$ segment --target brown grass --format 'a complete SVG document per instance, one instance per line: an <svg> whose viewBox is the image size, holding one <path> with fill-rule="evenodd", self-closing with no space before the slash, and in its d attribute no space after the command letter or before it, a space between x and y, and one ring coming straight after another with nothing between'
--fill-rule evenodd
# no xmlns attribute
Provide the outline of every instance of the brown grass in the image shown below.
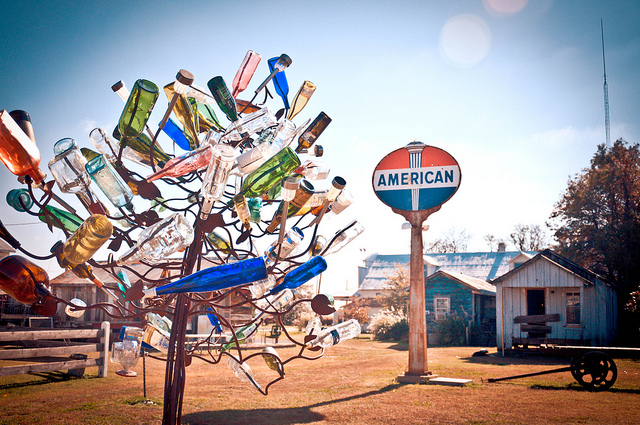
<svg viewBox="0 0 640 425"><path fill-rule="evenodd" d="M538 371L569 365L569 359L542 357L500 357L493 349L488 357L471 357L476 348L428 348L430 370L440 376L473 379L474 383L466 387L397 384L394 379L406 369L408 357L406 345L372 341L366 336L331 347L320 360L297 360L286 365L286 379L270 387L266 397L233 376L225 364L210 365L196 358L188 368L182 424L411 424L415 423L488 424L517 424L524 423L547 424L637 424L640 389L640 364L637 360L617 359L618 379L612 390L601 392L585 391L567 372L488 384L481 379ZM134 369L141 375L135 379L115 376L113 364L106 379L95 378L96 368L90 369L84 379L70 379L59 373L0 378L0 424L161 424L162 407L143 404L142 361ZM164 362L146 359L147 397L159 403L163 400ZM259 357L249 362L258 381L264 384L275 376ZM282 348L277 350L283 358L298 352L296 348Z"/></svg>

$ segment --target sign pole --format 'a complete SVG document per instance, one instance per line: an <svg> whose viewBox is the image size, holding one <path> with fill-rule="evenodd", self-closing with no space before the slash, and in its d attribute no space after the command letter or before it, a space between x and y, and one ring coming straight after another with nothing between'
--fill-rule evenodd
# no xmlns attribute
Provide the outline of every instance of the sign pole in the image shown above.
<svg viewBox="0 0 640 425"><path fill-rule="evenodd" d="M431 374L428 368L426 316L425 309L425 294L422 226L424 221L432 214L440 210L440 205L427 210L415 211L404 211L393 208L392 211L403 216L411 225L411 248L410 271L409 316L409 347L408 370L405 374L397 377L399 382L408 383L421 383L427 381Z"/></svg>
<svg viewBox="0 0 640 425"><path fill-rule="evenodd" d="M423 223L430 215L440 210L442 204L451 198L458 189L461 178L460 168L455 158L443 150L415 141L392 152L383 158L375 168L372 180L374 191L381 201L391 208L393 212L402 215L411 225L410 291L409 298L409 365L405 374L397 377L398 382L409 383L424 383L435 376L428 371L427 340L423 247Z"/></svg>

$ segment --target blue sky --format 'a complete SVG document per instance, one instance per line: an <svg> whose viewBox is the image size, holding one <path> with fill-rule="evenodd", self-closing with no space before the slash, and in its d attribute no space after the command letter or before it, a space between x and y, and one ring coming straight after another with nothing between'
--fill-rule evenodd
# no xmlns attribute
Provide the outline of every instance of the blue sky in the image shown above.
<svg viewBox="0 0 640 425"><path fill-rule="evenodd" d="M377 200L370 184L374 166L388 153L415 140L447 150L461 164L462 182L457 194L427 221L431 229L423 235L427 242L453 229L471 234L469 251L485 251L484 234L506 238L516 223L544 225L570 177L588 165L597 145L604 142L604 121L600 19L604 22L612 140L639 141L640 78L636 67L640 60L640 4L634 1L456 0L448 1L377 1L325 2L111 1L107 2L27 1L5 5L0 20L0 76L4 83L0 95L0 110L24 109L31 115L45 173L56 140L72 136L80 146L92 147L87 136L93 127L114 128L124 105L109 87L120 79L129 87L140 77L165 86L182 67L195 74L195 83L203 88L211 77L221 74L229 83L248 49L261 53L263 60L247 92L251 92L267 74L266 59L286 53L294 60L286 72L292 95L306 78L318 86L306 109L293 121L299 124L324 110L333 120L318 142L325 147L324 161L331 166L332 174L344 177L357 202L338 217L321 225L327 236L357 217L368 230L329 262L326 282L336 288L355 287L355 268L363 253L409 253L409 233L400 229L403 219ZM13 211L4 201L0 205L1 219L29 250L43 255L62 234L50 234L43 224L33 224L33 218ZM19 186L14 176L0 167L0 188L2 193ZM156 126L165 110L162 96L150 121ZM519 9L513 13L498 13L494 7Z"/></svg>

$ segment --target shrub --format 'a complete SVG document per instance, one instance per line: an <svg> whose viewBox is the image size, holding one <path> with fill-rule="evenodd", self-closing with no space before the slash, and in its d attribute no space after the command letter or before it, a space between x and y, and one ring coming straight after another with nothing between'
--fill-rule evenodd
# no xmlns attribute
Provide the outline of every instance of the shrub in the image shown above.
<svg viewBox="0 0 640 425"><path fill-rule="evenodd" d="M441 321L438 321L436 325L436 332L438 343L444 346L462 346L466 345L466 329L468 322L463 318L452 315Z"/></svg>
<svg viewBox="0 0 640 425"><path fill-rule="evenodd" d="M402 312L387 310L382 310L373 317L370 324L370 328L372 331L375 339L383 341L393 341L408 340L408 323L406 318Z"/></svg>

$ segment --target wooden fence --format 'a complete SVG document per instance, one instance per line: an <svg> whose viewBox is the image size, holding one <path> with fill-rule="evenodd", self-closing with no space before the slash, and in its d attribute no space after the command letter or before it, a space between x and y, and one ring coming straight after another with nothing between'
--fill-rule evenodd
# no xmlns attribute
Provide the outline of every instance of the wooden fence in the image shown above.
<svg viewBox="0 0 640 425"><path fill-rule="evenodd" d="M81 329L71 330L55 329L27 331L23 330L0 332L0 343L5 346L0 347L0 360L18 360L25 363L31 359L47 360L39 363L34 363L0 367L0 376L56 371L68 369L72 371L97 366L100 377L107 377L109 347L110 323L105 321L102 324L100 329ZM83 342L69 341L76 339L95 339L99 337L99 342ZM87 353L99 353L99 358L83 358ZM34 348L19 348L18 346L34 345ZM63 361L59 356L68 356ZM7 347L8 342L11 346Z"/></svg>

